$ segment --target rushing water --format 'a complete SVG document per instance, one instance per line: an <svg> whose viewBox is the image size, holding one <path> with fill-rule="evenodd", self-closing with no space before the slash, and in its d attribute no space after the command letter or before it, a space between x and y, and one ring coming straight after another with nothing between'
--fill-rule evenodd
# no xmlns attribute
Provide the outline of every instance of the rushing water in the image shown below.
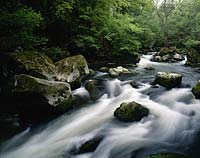
<svg viewBox="0 0 200 158"><path fill-rule="evenodd" d="M150 61L151 55L143 55L137 67L129 67L139 72L138 75L121 79L114 79L108 78L104 83L107 90L106 94L96 101L88 104L81 108L62 116L40 129L34 130L29 129L11 139L2 146L0 156L2 158L135 158L141 158L145 155L153 152L164 152L166 151L184 153L188 151L194 139L200 128L200 100L195 100L191 92L191 88L200 78L200 70L184 66L185 61L173 64L169 63L158 63ZM127 123L123 123L116 120L113 116L114 110L123 102L128 102L135 101L142 104L150 110L150 115L139 122ZM173 89L168 91L161 87L157 88L150 86L155 77L155 73L159 71L180 72L183 76L183 83L181 88ZM70 150L75 146L77 147L97 135L103 135L104 137L95 152L79 155L70 155ZM134 89L129 84L133 79L141 84L140 89ZM73 93L88 97L88 93L83 87ZM152 66L156 70L144 70L148 66Z"/></svg>

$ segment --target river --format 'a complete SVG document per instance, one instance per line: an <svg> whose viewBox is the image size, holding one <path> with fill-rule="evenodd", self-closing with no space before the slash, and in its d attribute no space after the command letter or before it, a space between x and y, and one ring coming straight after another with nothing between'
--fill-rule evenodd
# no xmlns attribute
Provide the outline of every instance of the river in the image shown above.
<svg viewBox="0 0 200 158"><path fill-rule="evenodd" d="M104 82L107 92L101 98L94 102L90 102L82 107L61 116L55 120L37 129L32 130L30 127L25 131L14 137L2 145L0 152L0 158L143 158L145 155L158 152L170 152L187 153L190 149L200 130L200 101L195 99L191 92L191 88L200 78L200 69L183 66L185 61L177 63L158 63L149 61L152 55L143 55L137 67L128 67L140 73L138 75L120 79L107 78ZM139 122L125 123L116 120L113 115L115 109L123 102L129 102L135 101L150 109L150 114ZM155 87L151 86L156 74L158 71L175 72L181 73L183 77L182 87L168 90L162 87ZM70 151L74 146L78 147L85 142L95 137L97 135L101 135L105 137L94 152L80 155L71 155ZM137 89L131 87L129 83L133 80L139 82L141 86ZM83 87L75 91L81 95L88 96L88 92ZM154 67L156 70L149 70L143 69L148 66ZM98 72L98 77L103 74Z"/></svg>

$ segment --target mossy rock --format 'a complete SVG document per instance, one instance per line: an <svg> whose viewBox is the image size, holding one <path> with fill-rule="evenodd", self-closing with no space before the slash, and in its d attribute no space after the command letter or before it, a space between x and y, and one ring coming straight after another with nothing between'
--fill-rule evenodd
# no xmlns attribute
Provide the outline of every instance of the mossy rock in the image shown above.
<svg viewBox="0 0 200 158"><path fill-rule="evenodd" d="M1 93L5 95L12 95L12 92L11 92L14 87L14 77L15 75L24 74L28 74L32 76L41 78L46 79L52 79L55 75L55 66L51 60L51 59L46 56L45 54L36 52L34 51L29 51L31 52L25 51L27 52L7 53L0 53L0 93Z"/></svg>
<svg viewBox="0 0 200 158"><path fill-rule="evenodd" d="M159 153L157 154L153 154L149 156L148 156L144 158L186 158L186 156L181 154L171 153Z"/></svg>
<svg viewBox="0 0 200 158"><path fill-rule="evenodd" d="M95 100L101 97L105 92L105 87L102 80L88 80L85 86L86 89L89 93L92 100Z"/></svg>
<svg viewBox="0 0 200 158"><path fill-rule="evenodd" d="M115 110L114 115L118 120L126 122L140 121L141 119L149 114L149 110L145 107L140 104L137 103L133 101L134 102L127 103L123 103Z"/></svg>
<svg viewBox="0 0 200 158"><path fill-rule="evenodd" d="M196 66L200 66L200 54L196 49L192 48L188 51L187 56L187 65Z"/></svg>
<svg viewBox="0 0 200 158"><path fill-rule="evenodd" d="M25 51L27 52L20 52L11 54L11 56L18 64L19 62L19 68L25 69L24 70L24 71L20 73L24 73L32 75L32 76L46 79L50 79L53 77L54 77L56 70L52 60L47 56L45 54L34 51L29 51L31 52Z"/></svg>
<svg viewBox="0 0 200 158"><path fill-rule="evenodd" d="M70 86L68 83L54 81L50 81L33 77L28 75L23 74L21 75L16 76L16 86L14 90L14 93L20 94L21 93L33 93L38 94L44 97L50 106L56 107L58 109L63 111L71 108L73 99Z"/></svg>
<svg viewBox="0 0 200 158"><path fill-rule="evenodd" d="M180 74L168 72L158 72L156 76L155 83L167 88L168 89L178 87L182 86L181 85L182 79L182 75Z"/></svg>
<svg viewBox="0 0 200 158"><path fill-rule="evenodd" d="M196 99L200 99L200 81L197 81L199 82L195 85L194 86L192 89L192 93L193 93Z"/></svg>
<svg viewBox="0 0 200 158"><path fill-rule="evenodd" d="M103 139L103 137L102 136L98 136L94 138L88 141L87 141L81 145L79 149L78 150L77 154L81 154L90 152L94 152L100 143Z"/></svg>
<svg viewBox="0 0 200 158"><path fill-rule="evenodd" d="M78 56L74 56L63 59L62 60L55 63L57 70L56 80L61 81L69 83L73 89L80 87L82 79L83 80L88 74L89 76L89 71L87 63L85 59L82 55L76 55Z"/></svg>

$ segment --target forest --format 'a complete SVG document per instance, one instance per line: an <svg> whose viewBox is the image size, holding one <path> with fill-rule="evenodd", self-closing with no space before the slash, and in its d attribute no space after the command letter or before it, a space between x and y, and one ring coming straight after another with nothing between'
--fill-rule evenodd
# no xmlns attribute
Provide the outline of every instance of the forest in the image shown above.
<svg viewBox="0 0 200 158"><path fill-rule="evenodd" d="M199 158L200 152L200 16L200 0L0 0L0 158Z"/></svg>

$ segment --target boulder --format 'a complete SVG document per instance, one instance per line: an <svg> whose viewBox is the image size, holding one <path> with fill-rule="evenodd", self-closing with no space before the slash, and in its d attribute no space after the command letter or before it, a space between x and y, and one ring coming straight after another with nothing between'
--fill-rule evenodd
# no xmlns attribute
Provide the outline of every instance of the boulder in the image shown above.
<svg viewBox="0 0 200 158"><path fill-rule="evenodd" d="M21 75L16 76L16 82L15 89L12 91L14 92L17 99L18 108L22 116L26 117L24 119L29 118L33 120L37 119L39 120L48 116L64 112L67 110L71 109L73 106L73 99L71 91L70 86L69 84L64 82L50 81L33 77L28 75L23 74Z"/></svg>
<svg viewBox="0 0 200 158"><path fill-rule="evenodd" d="M95 70L91 69L89 69L89 73L88 77L92 77L96 75L95 74L97 73Z"/></svg>
<svg viewBox="0 0 200 158"><path fill-rule="evenodd" d="M138 88L142 85L136 82L137 81L133 81L131 82L130 83L130 84L132 87L137 89Z"/></svg>
<svg viewBox="0 0 200 158"><path fill-rule="evenodd" d="M182 80L182 76L181 74L166 72L158 72L156 76L155 83L160 85L169 89L171 88L180 87L181 85Z"/></svg>
<svg viewBox="0 0 200 158"><path fill-rule="evenodd" d="M173 47L167 48L168 47L164 47L160 49L159 52L155 53L152 59L151 60L151 61L160 62L176 62L185 60L185 56L177 49L175 48L177 47Z"/></svg>
<svg viewBox="0 0 200 158"><path fill-rule="evenodd" d="M140 121L141 119L149 114L149 110L145 107L140 104L137 103L133 101L134 102L127 103L123 103L115 110L114 115L118 120L126 122Z"/></svg>
<svg viewBox="0 0 200 158"><path fill-rule="evenodd" d="M187 65L194 66L200 66L200 54L198 50L197 52L197 50L193 48L191 49L190 50L187 54Z"/></svg>
<svg viewBox="0 0 200 158"><path fill-rule="evenodd" d="M70 84L72 88L73 89L77 88L81 86L81 82L89 73L89 71L87 63L85 59L82 55L76 55L78 56L74 56L62 59L62 60L55 63L57 69L57 73L56 78L58 81L66 82Z"/></svg>
<svg viewBox="0 0 200 158"><path fill-rule="evenodd" d="M55 66L51 60L51 59L46 56L45 54L32 51L29 52L25 51L27 52L7 53L0 53L0 93L4 94L5 95L10 95L11 91L14 87L14 77L15 75L24 74L28 74L33 76L36 77L47 79L51 79L54 77L55 73Z"/></svg>
<svg viewBox="0 0 200 158"><path fill-rule="evenodd" d="M109 68L107 67L102 67L98 70L102 72L108 72L109 70Z"/></svg>
<svg viewBox="0 0 200 158"><path fill-rule="evenodd" d="M175 53L173 57L176 61L181 61L185 60L185 56L182 54Z"/></svg>
<svg viewBox="0 0 200 158"><path fill-rule="evenodd" d="M22 72L19 73L25 73L33 76L36 77L47 79L51 79L55 74L55 65L54 65L52 60L47 56L45 54L34 51L30 51L32 52L24 52L14 53L10 55L13 60L17 63L18 63L18 67L16 67L20 69L21 70L17 70Z"/></svg>
<svg viewBox="0 0 200 158"><path fill-rule="evenodd" d="M123 66L119 66L115 68L110 68L108 72L111 77L117 77L122 74L130 74L131 73L128 69L121 67Z"/></svg>
<svg viewBox="0 0 200 158"><path fill-rule="evenodd" d="M86 83L85 87L88 91L92 100L95 100L101 97L105 92L105 87L102 80L90 80Z"/></svg>
<svg viewBox="0 0 200 158"><path fill-rule="evenodd" d="M193 93L196 99L200 99L200 81L197 81L199 82L195 85L194 86L192 89L192 93Z"/></svg>
<svg viewBox="0 0 200 158"><path fill-rule="evenodd" d="M92 139L88 141L87 141L81 145L79 149L78 150L77 154L81 154L90 152L94 152L100 143L103 139L103 137L102 136L99 136L95 137Z"/></svg>
<svg viewBox="0 0 200 158"><path fill-rule="evenodd" d="M158 154L154 154L144 157L147 158L186 158L186 156L182 154L172 153L156 153Z"/></svg>

